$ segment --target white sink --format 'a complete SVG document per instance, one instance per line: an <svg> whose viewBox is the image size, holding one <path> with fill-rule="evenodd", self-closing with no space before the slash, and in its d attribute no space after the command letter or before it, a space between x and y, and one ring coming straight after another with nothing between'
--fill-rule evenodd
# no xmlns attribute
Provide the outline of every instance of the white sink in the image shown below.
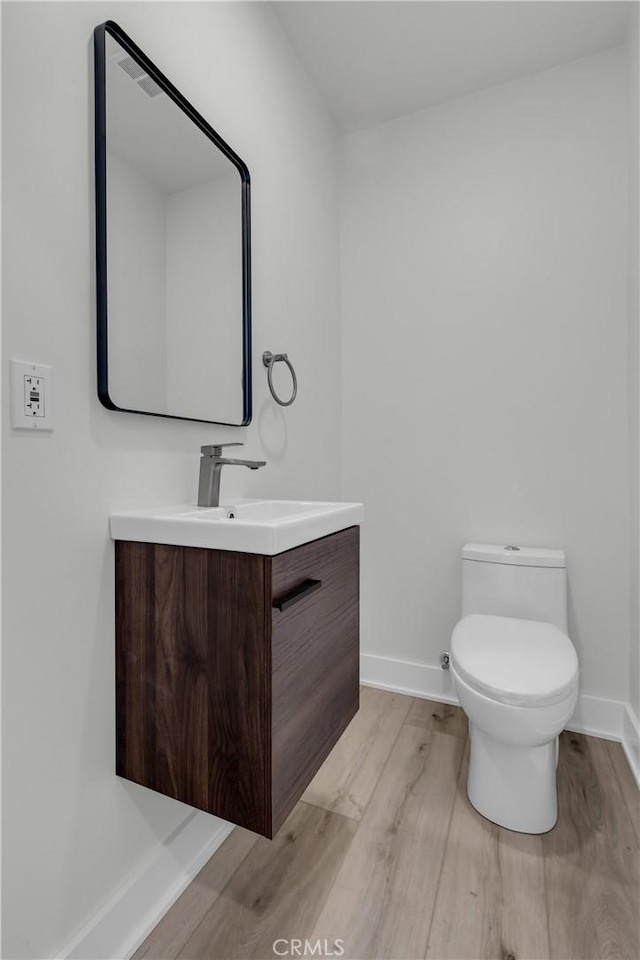
<svg viewBox="0 0 640 960"><path fill-rule="evenodd" d="M192 505L182 505L113 513L110 518L111 539L196 547L269 555L274 555L362 522L364 515L363 504L354 503L278 500L259 500L237 499L216 508L202 508Z"/></svg>

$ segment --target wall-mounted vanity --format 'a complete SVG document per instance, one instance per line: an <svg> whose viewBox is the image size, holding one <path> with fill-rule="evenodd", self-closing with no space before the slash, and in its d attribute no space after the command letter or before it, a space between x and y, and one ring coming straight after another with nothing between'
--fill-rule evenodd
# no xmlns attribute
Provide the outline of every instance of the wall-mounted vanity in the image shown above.
<svg viewBox="0 0 640 960"><path fill-rule="evenodd" d="M359 669L359 527L362 505L284 501L240 501L218 508L220 468L229 463L256 469L265 463L221 457L222 445L204 446L198 502L205 507L188 506L113 515L110 530L116 545L116 657L117 773L128 779L272 838L357 710ZM241 159L120 27L109 20L95 29L96 189L98 389L101 402L111 410L243 425L251 420L251 360L249 171Z"/></svg>
<svg viewBox="0 0 640 960"><path fill-rule="evenodd" d="M204 509L188 506L114 514L110 519L116 553L117 773L124 777L268 837L275 834L357 710L359 698L359 528L364 512L360 504L241 500L223 507Z"/></svg>

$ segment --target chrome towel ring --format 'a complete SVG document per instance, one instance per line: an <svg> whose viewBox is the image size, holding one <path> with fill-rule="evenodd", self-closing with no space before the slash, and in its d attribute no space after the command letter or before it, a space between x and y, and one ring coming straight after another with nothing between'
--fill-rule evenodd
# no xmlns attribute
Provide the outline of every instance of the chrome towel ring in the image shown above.
<svg viewBox="0 0 640 960"><path fill-rule="evenodd" d="M275 401L280 405L285 407L291 405L297 397L297 377L293 366L286 353L282 354L273 354L269 351L265 351L262 356L264 366L267 367L268 386ZM274 364L280 361L284 362L288 367L291 373L293 386L291 397L287 400L282 400L275 391L272 379L272 373Z"/></svg>

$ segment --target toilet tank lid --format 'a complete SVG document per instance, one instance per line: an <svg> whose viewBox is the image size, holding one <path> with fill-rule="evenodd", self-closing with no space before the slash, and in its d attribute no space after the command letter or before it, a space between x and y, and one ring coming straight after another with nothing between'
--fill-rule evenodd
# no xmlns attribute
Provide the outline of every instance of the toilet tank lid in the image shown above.
<svg viewBox="0 0 640 960"><path fill-rule="evenodd" d="M566 560L564 552L559 549L554 549L509 545L495 545L472 543L467 543L463 548L462 555L463 559L492 563L497 563L539 567L566 568Z"/></svg>

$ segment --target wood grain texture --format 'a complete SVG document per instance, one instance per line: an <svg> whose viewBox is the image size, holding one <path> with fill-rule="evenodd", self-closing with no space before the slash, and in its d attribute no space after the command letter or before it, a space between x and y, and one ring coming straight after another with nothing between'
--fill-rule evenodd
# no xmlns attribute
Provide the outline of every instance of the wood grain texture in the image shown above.
<svg viewBox="0 0 640 960"><path fill-rule="evenodd" d="M151 624L155 622L154 564L150 559L150 549L148 544L115 542L116 692L116 770L119 775L143 784L155 781L155 725L152 712L145 707L155 675L156 646L146 642Z"/></svg>
<svg viewBox="0 0 640 960"><path fill-rule="evenodd" d="M301 802L295 809L273 842L259 839L182 949L180 955L191 960L249 960L275 957L273 946L275 940L304 937L304 931L312 928L343 860L349 849L356 827L355 822Z"/></svg>
<svg viewBox="0 0 640 960"><path fill-rule="evenodd" d="M149 960L215 958L276 958L272 943L277 937L319 940L326 957L337 939L345 940L345 957L415 960L428 954L432 959L523 960L549 956L564 960L582 960L593 957L638 959L638 923L640 907L639 850L630 811L637 797L619 788L628 771L617 763L616 745L573 734L563 734L559 768L560 808L558 825L544 837L516 834L491 824L474 811L466 798L466 768L460 768L465 743L461 737L404 723L359 821L301 803L272 843L262 841L237 851L238 867L224 847L212 858L210 890L203 883L193 893L193 909L189 908L189 890L169 912L145 957ZM371 735L385 737L384 725L353 723L363 742L352 753L359 757ZM387 713L392 694L379 690L374 702L381 716Z"/></svg>
<svg viewBox="0 0 640 960"><path fill-rule="evenodd" d="M116 542L116 582L117 774L270 838L274 835L358 709L359 642L358 605L358 528L352 528L273 557L175 546ZM322 580L322 587L283 612L272 608L273 599L310 578Z"/></svg>
<svg viewBox="0 0 640 960"><path fill-rule="evenodd" d="M181 954L182 949L217 899L258 840L255 834L237 826L150 934L134 955L134 960L176 960Z"/></svg>
<svg viewBox="0 0 640 960"><path fill-rule="evenodd" d="M272 596L277 599L308 579L321 581L321 587L284 612L272 610L272 648L273 814L274 830L278 829L358 709L359 689L359 527L354 527L274 557L272 561Z"/></svg>
<svg viewBox="0 0 640 960"><path fill-rule="evenodd" d="M362 817L402 726L406 719L414 702L412 698L363 686L360 693L360 710L338 742L303 795L304 800L326 809L358 820Z"/></svg>
<svg viewBox="0 0 640 960"><path fill-rule="evenodd" d="M140 784L263 834L271 830L270 751L271 746L269 612L264 558L246 554L159 545L116 542L117 596L116 639L117 683L117 773Z"/></svg>
<svg viewBox="0 0 640 960"><path fill-rule="evenodd" d="M566 732L561 735L560 763L558 769L558 791L559 813L557 826L542 838L551 952L552 958L576 958L580 960L637 959L640 955L639 846L626 804L621 794L605 741Z"/></svg>
<svg viewBox="0 0 640 960"><path fill-rule="evenodd" d="M262 834L272 835L271 782L271 652L269 622L269 566L264 557L208 550L210 571L208 609L211 637L212 670L210 674L209 691L211 740L208 758L210 798L216 798L216 815Z"/></svg>
<svg viewBox="0 0 640 960"><path fill-rule="evenodd" d="M432 701L421 699L413 699L406 723L439 732L465 738L467 734L467 717L459 706L443 703L436 703Z"/></svg>
<svg viewBox="0 0 640 960"><path fill-rule="evenodd" d="M550 957L541 838L507 831L486 820L475 811L467 798L468 744L461 770L431 928L427 956L436 960L488 960L499 958L537 960Z"/></svg>
<svg viewBox="0 0 640 960"><path fill-rule="evenodd" d="M207 758L211 750L209 720L210 630L207 616L208 560L206 551L178 549L170 546L158 545L153 548L153 570L155 589L155 631L146 648L155 647L156 669L149 685L147 703L140 706L153 707L155 722L155 783L170 795L201 809L210 809Z"/></svg>
<svg viewBox="0 0 640 960"><path fill-rule="evenodd" d="M313 932L312 939L343 940L346 958L383 958L389 960L424 957L453 804L464 745L463 740L406 725L402 729L359 826L358 831Z"/></svg>

